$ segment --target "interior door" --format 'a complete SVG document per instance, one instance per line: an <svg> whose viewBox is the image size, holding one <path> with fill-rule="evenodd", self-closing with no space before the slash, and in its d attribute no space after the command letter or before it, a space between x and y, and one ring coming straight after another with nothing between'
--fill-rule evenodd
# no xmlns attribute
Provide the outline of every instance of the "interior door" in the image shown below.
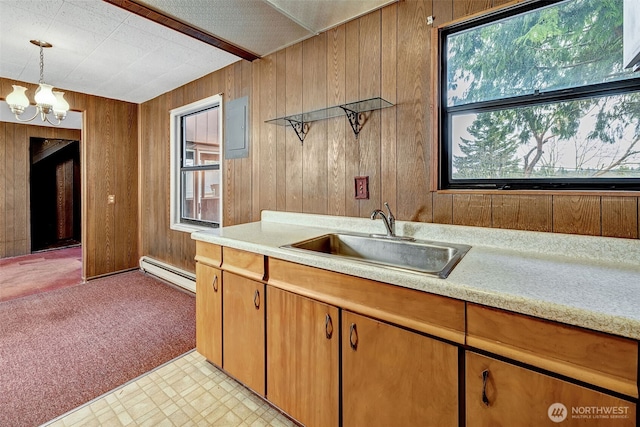
<svg viewBox="0 0 640 427"><path fill-rule="evenodd" d="M31 225L31 252L47 249L74 245L80 243L81 235L80 212L80 168L79 141L57 139L31 138L30 144L31 158L30 187Z"/></svg>

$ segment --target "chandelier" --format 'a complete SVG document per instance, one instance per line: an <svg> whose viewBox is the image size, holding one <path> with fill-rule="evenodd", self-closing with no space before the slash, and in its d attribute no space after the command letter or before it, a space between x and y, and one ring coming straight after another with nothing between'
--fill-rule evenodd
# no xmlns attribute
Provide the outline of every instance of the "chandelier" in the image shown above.
<svg viewBox="0 0 640 427"><path fill-rule="evenodd" d="M44 41L36 40L29 41L40 48L40 75L39 86L36 90L34 98L36 103L36 112L30 119L22 119L21 116L30 103L25 93L27 88L17 85L13 85L13 91L6 97L6 101L11 111L19 122L28 122L35 119L39 114L43 122L48 122L53 125L60 125L61 121L64 120L69 109L69 105L63 97L64 93L59 91L53 91L53 86L44 83L43 73L44 67L44 61L43 48L51 48L52 44ZM50 118L51 114L55 119Z"/></svg>

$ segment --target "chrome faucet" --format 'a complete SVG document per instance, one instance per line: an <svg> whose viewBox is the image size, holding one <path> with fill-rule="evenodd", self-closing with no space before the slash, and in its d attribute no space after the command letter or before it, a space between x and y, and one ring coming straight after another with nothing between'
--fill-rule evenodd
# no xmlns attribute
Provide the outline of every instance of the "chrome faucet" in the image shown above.
<svg viewBox="0 0 640 427"><path fill-rule="evenodd" d="M381 216L385 225L387 232L386 237L391 238L396 238L395 229L395 218L393 215L387 202L383 202L387 210L388 214L387 216L383 211L379 209L375 209L371 214L370 219L375 220L377 216Z"/></svg>

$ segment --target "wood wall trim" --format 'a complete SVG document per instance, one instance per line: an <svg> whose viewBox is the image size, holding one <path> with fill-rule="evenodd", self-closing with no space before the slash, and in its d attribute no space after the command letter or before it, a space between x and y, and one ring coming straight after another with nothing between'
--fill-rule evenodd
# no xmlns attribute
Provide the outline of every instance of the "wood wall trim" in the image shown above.
<svg viewBox="0 0 640 427"><path fill-rule="evenodd" d="M147 19L205 43L249 61L259 60L259 56L251 52L226 41L200 29L194 27L173 17L167 15L157 10L132 0L102 0L119 7L129 12Z"/></svg>
<svg viewBox="0 0 640 427"><path fill-rule="evenodd" d="M599 196L622 197L640 197L640 191L606 191L586 190L582 191L576 190L559 190L555 191L549 190L484 190L462 189L450 190L437 190L436 193L441 194L473 194L496 195L530 195L553 196Z"/></svg>
<svg viewBox="0 0 640 427"><path fill-rule="evenodd" d="M452 19L446 22L438 24L438 28L445 28L456 25L485 16L485 15L497 12L507 8L513 7L528 0L492 0L475 0L471 1L467 0L452 0L453 8L453 14Z"/></svg>
<svg viewBox="0 0 640 427"><path fill-rule="evenodd" d="M439 58L440 58L440 50L439 29L434 27L431 31L431 73L432 77L431 82L431 118L432 122L431 161L430 185L429 188L432 192L437 191L439 186L440 154L440 108L440 74L441 70Z"/></svg>
<svg viewBox="0 0 640 427"><path fill-rule="evenodd" d="M141 202L143 194L143 187L142 172L145 165L144 161L145 157L144 155L143 140L142 109L142 105L139 105L136 117L137 141L137 150L138 154L137 163L137 170L138 178L136 184L136 190L138 195L137 218L138 230L136 238L137 250L138 251L137 256L139 260L144 254L142 250L144 241L143 238L143 206Z"/></svg>

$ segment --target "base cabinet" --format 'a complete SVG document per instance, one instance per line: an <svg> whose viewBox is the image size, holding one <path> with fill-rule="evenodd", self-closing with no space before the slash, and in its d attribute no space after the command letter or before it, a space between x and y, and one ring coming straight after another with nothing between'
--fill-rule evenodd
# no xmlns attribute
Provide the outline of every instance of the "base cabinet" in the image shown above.
<svg viewBox="0 0 640 427"><path fill-rule="evenodd" d="M218 269L199 262L196 265L196 343L197 351L201 354L208 360L218 366L222 366L222 272Z"/></svg>
<svg viewBox="0 0 640 427"><path fill-rule="evenodd" d="M275 288L267 286L267 398L277 406L307 427L339 426L339 312L336 307L322 303Z"/></svg>
<svg viewBox="0 0 640 427"><path fill-rule="evenodd" d="M198 242L196 252L196 346L201 355L308 427L396 426L535 427L553 426L634 427L638 421L638 341L605 334L439 296L420 293L393 286L269 258L245 251Z"/></svg>
<svg viewBox="0 0 640 427"><path fill-rule="evenodd" d="M430 426L437 427L458 425L458 350L455 346L343 310L342 317L342 367L343 397L343 426L387 427L392 426Z"/></svg>
<svg viewBox="0 0 640 427"><path fill-rule="evenodd" d="M628 401L570 383L521 367L513 365L489 357L466 351L466 427L509 427L513 426L532 427L554 426L631 427L636 425L636 405Z"/></svg>
<svg viewBox="0 0 640 427"><path fill-rule="evenodd" d="M223 369L247 386L261 395L265 395L265 284L225 271L223 275L223 363Z"/></svg>

